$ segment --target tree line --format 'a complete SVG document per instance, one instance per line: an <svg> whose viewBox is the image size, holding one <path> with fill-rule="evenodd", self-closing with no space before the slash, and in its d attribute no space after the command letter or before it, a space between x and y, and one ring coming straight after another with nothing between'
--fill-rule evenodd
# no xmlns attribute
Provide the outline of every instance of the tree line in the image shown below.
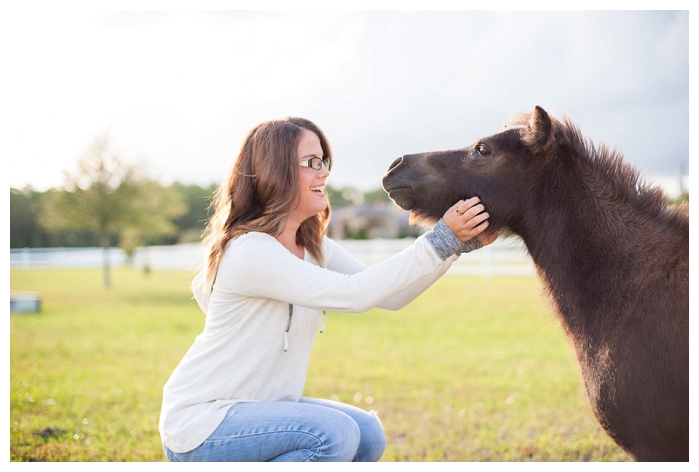
<svg viewBox="0 0 699 472"><path fill-rule="evenodd" d="M47 213L59 190L52 189L44 192L37 191L30 186L23 189L10 188L10 248L66 247L91 247L100 245L99 233L92 229L86 229L81 225L52 228L46 223ZM173 230L169 232L154 234L144 242L150 245L166 245L198 241L204 229L204 223L208 216L208 200L217 187L213 184L207 187L195 185L187 185L176 182L168 186L161 186L158 190L170 196L175 206L184 205L184 213L171 219ZM109 244L113 247L121 247L128 243L128 230L121 233L117 232L109 233Z"/></svg>
<svg viewBox="0 0 699 472"><path fill-rule="evenodd" d="M44 192L38 191L29 186L22 189L10 188L10 248L80 247L100 246L99 234L95 230L83 228L79 225L59 229L51 228L44 223L49 204L61 190L52 189ZM184 203L184 211L178 216L171 219L173 230L165 233L153 234L144 243L151 245L169 245L183 243L199 242L210 213L209 207L211 199L218 185L213 183L207 186L175 182L168 186L159 185L159 190L170 196L175 207ZM338 208L359 203L370 204L378 200L390 201L383 189L362 193L348 187L339 190L329 186L327 188L332 208ZM123 247L127 241L125 237L116 232L109 235L109 243L111 247Z"/></svg>
<svg viewBox="0 0 699 472"><path fill-rule="evenodd" d="M215 182L207 186L178 183L164 185L141 174L138 168L121 161L112 150L106 136L100 136L93 141L78 160L74 170L64 172L64 183L62 188L38 191L29 186L23 189L10 188L10 248L66 247L120 247L130 254L136 247L151 245L168 245L200 241L209 216L211 199L218 186ZM337 208L349 205L371 204L378 200L391 201L382 189L362 193L351 188L335 189L328 185L327 189L332 207Z"/></svg>

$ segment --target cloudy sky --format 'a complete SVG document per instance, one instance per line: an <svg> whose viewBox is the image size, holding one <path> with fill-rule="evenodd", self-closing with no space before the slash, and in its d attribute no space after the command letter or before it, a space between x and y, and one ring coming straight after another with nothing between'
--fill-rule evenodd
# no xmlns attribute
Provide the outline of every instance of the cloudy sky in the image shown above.
<svg viewBox="0 0 699 472"><path fill-rule="evenodd" d="M531 110L537 103L559 118L566 113L594 141L613 145L650 180L664 183L670 194L678 191L681 170L689 174L689 13L685 11L208 11L48 11L39 9L3 15L4 71L3 110L7 123L0 151L9 166L9 186L20 188L29 185L41 190L62 185L63 177L94 137L106 132L122 159L142 165L150 175L166 183L174 181L204 185L219 183L244 134L260 121L287 116L309 117L326 132L335 153L335 167L328 183L336 187L353 186L363 191L378 188L385 169L399 154L459 148L500 130L506 117L513 112Z"/></svg>

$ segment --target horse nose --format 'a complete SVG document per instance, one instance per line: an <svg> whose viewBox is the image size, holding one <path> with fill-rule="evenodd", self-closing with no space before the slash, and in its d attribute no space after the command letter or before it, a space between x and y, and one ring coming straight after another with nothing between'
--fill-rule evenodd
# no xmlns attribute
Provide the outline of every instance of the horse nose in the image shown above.
<svg viewBox="0 0 699 472"><path fill-rule="evenodd" d="M392 162L387 171L388 172L389 172L396 167L400 165L403 160L403 156L399 157L395 160Z"/></svg>

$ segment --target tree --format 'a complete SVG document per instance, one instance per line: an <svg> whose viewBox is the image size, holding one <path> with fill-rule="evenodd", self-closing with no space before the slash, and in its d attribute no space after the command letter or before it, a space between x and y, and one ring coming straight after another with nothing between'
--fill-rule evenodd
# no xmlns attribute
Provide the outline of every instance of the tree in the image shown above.
<svg viewBox="0 0 699 472"><path fill-rule="evenodd" d="M671 200L671 202L678 205L684 202L689 202L689 192L687 191L683 191L678 197L673 200Z"/></svg>
<svg viewBox="0 0 699 472"><path fill-rule="evenodd" d="M54 190L41 193L28 186L21 190L10 187L10 248L17 248L58 247L56 246L77 247L93 246L98 244L95 233L87 230L77 231L73 229L53 232L47 230L40 224L42 208L42 203Z"/></svg>
<svg viewBox="0 0 699 472"><path fill-rule="evenodd" d="M178 229L173 220L188 212L187 206L178 190L175 186L164 187L152 180L143 180L138 189L139 196L132 203L131 217L125 222L120 232L120 240L119 245L131 258L135 248L150 245L155 238L177 234ZM150 268L146 263L146 272Z"/></svg>
<svg viewBox="0 0 699 472"><path fill-rule="evenodd" d="M186 185L175 182L172 186L178 191L189 207L189 211L181 216L175 219L174 222L178 229L178 238L170 242L175 243L183 243L200 242L202 234L210 215L214 211L209 209L213 195L217 188L217 185L211 184L207 187L202 187L193 184Z"/></svg>
<svg viewBox="0 0 699 472"><path fill-rule="evenodd" d="M28 187L23 190L10 188L10 248L35 247L40 245L41 233L38 222L39 209L41 193L37 192L30 187Z"/></svg>
<svg viewBox="0 0 699 472"><path fill-rule="evenodd" d="M166 222L181 214L183 203L174 193L168 194L172 200L163 205L157 189L158 184L139 175L136 168L121 161L111 149L108 138L105 134L94 139L77 162L77 168L75 172L64 171L64 188L48 193L44 203L41 223L46 229L55 231L70 230L87 230L96 231L99 235L100 245L103 249L103 279L105 287L111 286L110 267L108 253L110 245L110 238L122 234L127 236L137 230L143 235L151 235L159 231L168 230Z"/></svg>

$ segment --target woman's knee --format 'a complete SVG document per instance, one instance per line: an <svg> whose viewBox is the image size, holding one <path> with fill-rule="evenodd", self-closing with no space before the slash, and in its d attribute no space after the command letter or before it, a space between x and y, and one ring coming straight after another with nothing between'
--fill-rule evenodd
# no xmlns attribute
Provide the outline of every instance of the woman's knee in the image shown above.
<svg viewBox="0 0 699 472"><path fill-rule="evenodd" d="M386 445L386 438L384 432L383 427L376 411L373 410L365 415L363 419L358 421L358 425L360 429L361 440L357 456L357 461L364 462L374 462L378 461L385 451Z"/></svg>
<svg viewBox="0 0 699 472"><path fill-rule="evenodd" d="M339 461L343 462L356 461L362 437L360 427L353 418L341 412L334 412L333 426L326 431L320 456L325 460Z"/></svg>
<svg viewBox="0 0 699 472"><path fill-rule="evenodd" d="M291 451L276 458L275 461L293 461L348 462L357 460L358 452L360 448L361 436L360 427L355 420L344 412L325 408L321 409L314 408L306 411L307 415L304 422L305 426L301 428L304 432L304 438L299 437L299 443L295 446L296 451Z"/></svg>
<svg viewBox="0 0 699 472"><path fill-rule="evenodd" d="M378 461L385 450L386 446L386 440L380 419L375 411L368 412L354 406L330 400L304 397L300 402L322 406L344 413L353 419L360 431L360 442L357 452L356 461L367 462Z"/></svg>

